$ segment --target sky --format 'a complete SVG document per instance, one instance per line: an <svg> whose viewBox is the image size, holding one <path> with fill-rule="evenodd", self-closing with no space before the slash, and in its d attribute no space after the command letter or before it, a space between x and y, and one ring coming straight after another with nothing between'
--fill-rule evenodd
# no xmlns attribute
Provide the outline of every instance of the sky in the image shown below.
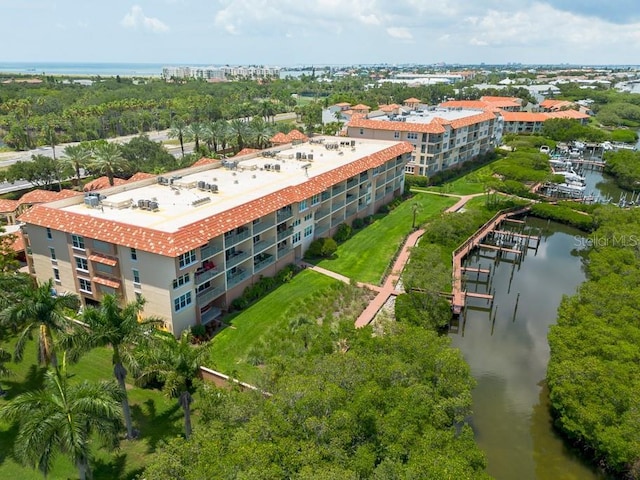
<svg viewBox="0 0 640 480"><path fill-rule="evenodd" d="M640 64L640 0L255 0L0 0L0 62L101 62L158 63L169 65L209 64L258 64L278 66L337 64L407 63L488 64L522 63L529 64Z"/></svg>

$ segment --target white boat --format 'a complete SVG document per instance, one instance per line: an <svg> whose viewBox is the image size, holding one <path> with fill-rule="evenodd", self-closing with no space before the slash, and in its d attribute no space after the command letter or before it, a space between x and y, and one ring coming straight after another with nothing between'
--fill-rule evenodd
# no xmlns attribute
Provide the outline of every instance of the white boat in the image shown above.
<svg viewBox="0 0 640 480"><path fill-rule="evenodd" d="M550 152L550 147L546 145L542 145L540 148L540 153L549 154Z"/></svg>
<svg viewBox="0 0 640 480"><path fill-rule="evenodd" d="M586 185L586 177L582 176L571 170L567 171L557 173L563 175L564 175L566 184L582 185Z"/></svg>

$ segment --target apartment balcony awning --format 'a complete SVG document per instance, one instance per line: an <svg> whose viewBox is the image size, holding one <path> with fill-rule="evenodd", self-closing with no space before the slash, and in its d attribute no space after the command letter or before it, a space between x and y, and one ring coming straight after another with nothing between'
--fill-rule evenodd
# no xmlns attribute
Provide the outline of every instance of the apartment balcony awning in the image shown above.
<svg viewBox="0 0 640 480"><path fill-rule="evenodd" d="M93 262L95 262L108 265L113 267L117 265L117 260L106 256L94 253L87 258Z"/></svg>
<svg viewBox="0 0 640 480"><path fill-rule="evenodd" d="M102 277L94 276L92 279L93 282L115 289L119 289L121 284L117 281L110 280Z"/></svg>

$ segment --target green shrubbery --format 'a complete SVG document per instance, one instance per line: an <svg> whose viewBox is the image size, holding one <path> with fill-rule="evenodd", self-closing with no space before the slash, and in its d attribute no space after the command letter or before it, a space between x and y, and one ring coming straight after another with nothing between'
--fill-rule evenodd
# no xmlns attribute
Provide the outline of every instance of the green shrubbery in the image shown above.
<svg viewBox="0 0 640 480"><path fill-rule="evenodd" d="M308 249L305 254L305 258L328 258L334 255L337 249L337 245L336 241L332 238L318 238L311 243Z"/></svg>
<svg viewBox="0 0 640 480"><path fill-rule="evenodd" d="M566 204L556 205L539 203L532 205L531 214L544 219L550 219L565 224L570 225L581 230L589 232L593 230L594 226L594 220L592 216L588 214L576 211Z"/></svg>

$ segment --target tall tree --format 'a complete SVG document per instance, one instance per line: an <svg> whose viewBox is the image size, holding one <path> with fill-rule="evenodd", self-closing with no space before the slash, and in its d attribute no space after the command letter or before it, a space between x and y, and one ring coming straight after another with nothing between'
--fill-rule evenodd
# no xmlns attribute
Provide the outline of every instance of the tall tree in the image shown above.
<svg viewBox="0 0 640 480"><path fill-rule="evenodd" d="M7 351L1 348L0 349L0 378L12 376L11 370L4 365L11 360L11 354ZM6 392L2 387L0 383L0 397L5 396Z"/></svg>
<svg viewBox="0 0 640 480"><path fill-rule="evenodd" d="M57 171L55 162L52 158L44 155L37 154L31 156L31 161L19 161L9 166L4 175L7 181L12 182L19 180L25 180L37 187L49 188L57 181Z"/></svg>
<svg viewBox="0 0 640 480"><path fill-rule="evenodd" d="M205 126L201 123L197 122L189 125L185 132L185 137L190 141L195 142L195 151L198 152L200 151L200 141L205 134Z"/></svg>
<svg viewBox="0 0 640 480"><path fill-rule="evenodd" d="M11 400L0 409L0 417L7 420L20 423L14 449L16 458L23 464L38 468L46 478L51 469L56 454L61 453L66 454L77 467L80 480L91 478L90 463L91 456L90 447L91 438L96 436L112 449L118 445L119 432L122 426L118 403L122 393L114 381L108 382L92 383L87 381L80 383L70 383L64 361L61 366L46 373L43 389L22 394Z"/></svg>
<svg viewBox="0 0 640 480"><path fill-rule="evenodd" d="M107 175L110 185L114 186L114 178L115 174L123 171L129 166L128 162L122 155L118 144L104 141L97 144L94 148L94 158L90 165L90 169L94 169L102 174Z"/></svg>
<svg viewBox="0 0 640 480"><path fill-rule="evenodd" d="M113 352L112 356L113 372L123 394L121 399L124 418L127 431L127 436L130 440L135 437L126 387L127 370L124 365L136 365L133 355L134 348L148 338L158 321L154 320L139 321L139 315L143 306L143 302L132 302L121 307L117 297L105 294L99 307L88 306L84 311L81 317L82 321L86 324L86 328L78 328L61 338L61 345L70 352L74 360L81 354L97 347L110 346Z"/></svg>
<svg viewBox="0 0 640 480"><path fill-rule="evenodd" d="M269 146L271 138L275 132L272 125L266 122L261 117L254 117L249 124L249 134L251 139L251 143L258 149L263 149Z"/></svg>
<svg viewBox="0 0 640 480"><path fill-rule="evenodd" d="M184 146L184 141L186 133L186 129L187 127L185 123L182 119L178 118L173 121L173 122L168 133L169 138L174 138L179 140L181 150L183 160L185 155Z"/></svg>
<svg viewBox="0 0 640 480"><path fill-rule="evenodd" d="M138 359L140 363L140 372L137 380L145 384L150 380L159 380L164 384L163 391L169 396L177 399L184 412L185 430L185 435L188 439L192 432L191 423L191 412L192 394L194 390L194 380L198 377L200 366L208 353L208 344L193 345L193 336L190 330L184 330L178 340L173 335L159 332L157 336L159 341L143 346Z"/></svg>
<svg viewBox="0 0 640 480"><path fill-rule="evenodd" d="M64 157L61 158L62 163L67 164L73 168L79 185L81 178L81 168L88 166L91 162L93 153L89 145L85 143L81 143L76 145L69 145L65 147L63 151Z"/></svg>
<svg viewBox="0 0 640 480"><path fill-rule="evenodd" d="M57 366L57 357L54 345L54 334L60 334L69 329L70 321L66 315L71 311L76 311L80 304L78 295L68 293L53 295L54 287L52 279L42 283L29 283L22 286L18 293L20 301L9 306L0 313L0 318L5 326L19 332L18 339L15 346L14 361L22 361L26 341L32 337L33 331L37 328L38 344L37 360L39 364L50 364L55 367Z"/></svg>
<svg viewBox="0 0 640 480"><path fill-rule="evenodd" d="M247 139L250 135L250 130L247 122L237 118L230 121L229 124L230 134L236 147L236 152L241 150L245 147L245 143Z"/></svg>

